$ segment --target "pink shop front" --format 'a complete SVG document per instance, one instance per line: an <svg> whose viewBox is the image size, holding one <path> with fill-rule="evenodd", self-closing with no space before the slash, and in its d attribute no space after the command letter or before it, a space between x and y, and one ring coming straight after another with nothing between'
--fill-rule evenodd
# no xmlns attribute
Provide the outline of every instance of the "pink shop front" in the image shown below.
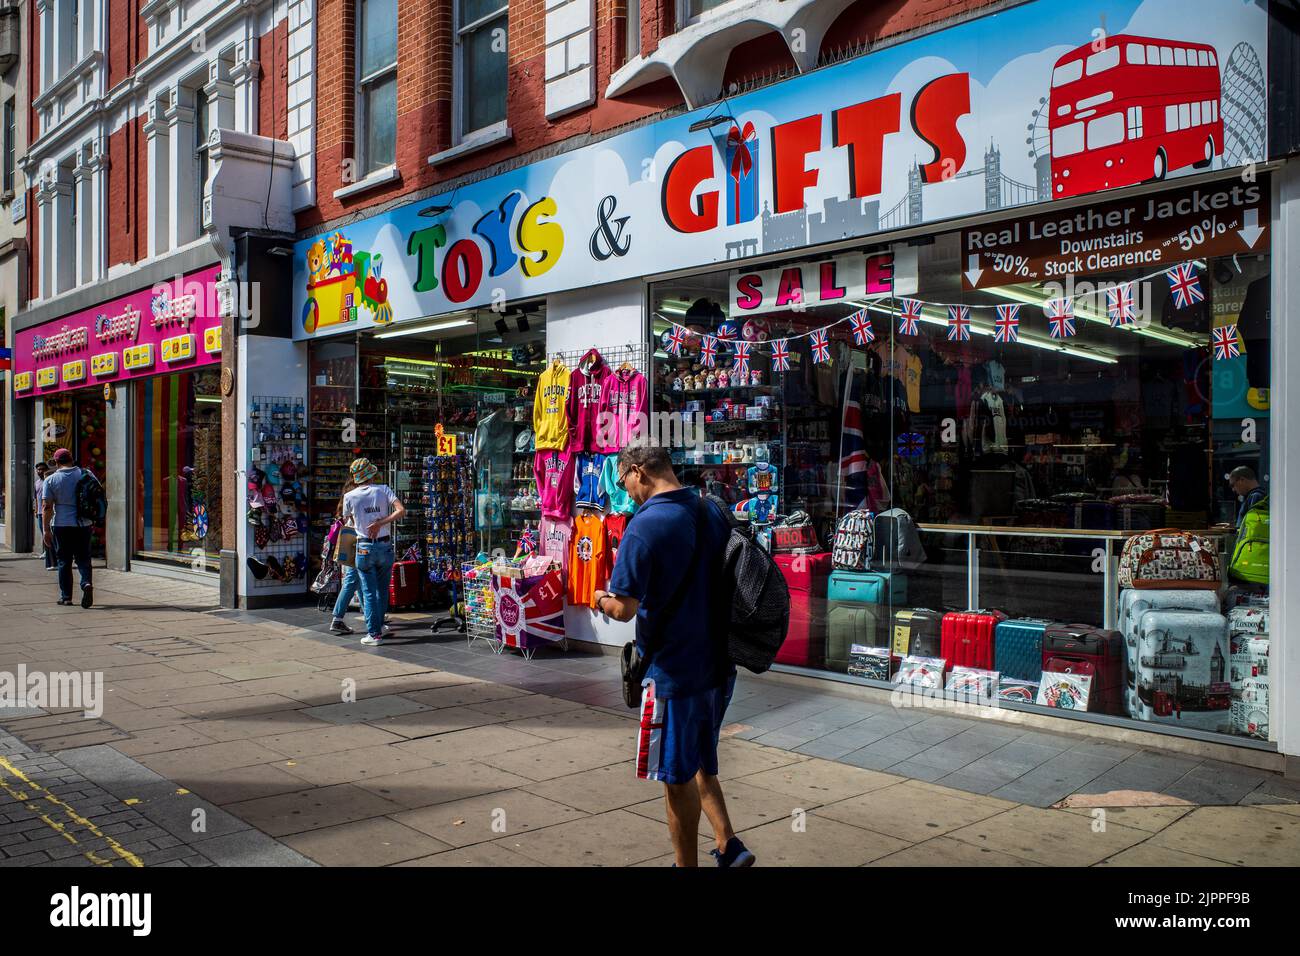
<svg viewBox="0 0 1300 956"><path fill-rule="evenodd" d="M217 289L221 268L213 266L15 333L13 388L19 414L36 414L37 460L50 460L58 447L69 447L81 466L91 469L104 481L110 497L110 515L96 535L96 547L115 568L137 562L158 563L213 577L219 566L222 479L220 366L222 345Z"/></svg>

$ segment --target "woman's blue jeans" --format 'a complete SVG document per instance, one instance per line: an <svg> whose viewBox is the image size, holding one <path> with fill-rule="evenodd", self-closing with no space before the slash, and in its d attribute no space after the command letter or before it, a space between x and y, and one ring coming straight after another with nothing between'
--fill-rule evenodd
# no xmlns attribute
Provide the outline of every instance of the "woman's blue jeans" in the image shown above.
<svg viewBox="0 0 1300 956"><path fill-rule="evenodd" d="M360 579L360 586L368 635L376 638L382 634L384 618L388 608L392 567L395 561L395 553L391 538L376 542L359 536L356 551L356 569Z"/></svg>

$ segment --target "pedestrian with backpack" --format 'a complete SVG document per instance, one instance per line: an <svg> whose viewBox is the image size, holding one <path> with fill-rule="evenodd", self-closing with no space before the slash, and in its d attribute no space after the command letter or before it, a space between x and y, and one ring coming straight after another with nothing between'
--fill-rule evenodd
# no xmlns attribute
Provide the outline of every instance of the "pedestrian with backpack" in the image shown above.
<svg viewBox="0 0 1300 956"><path fill-rule="evenodd" d="M103 519L106 505L102 486L92 473L76 465L72 454L67 448L59 448L54 455L56 471L45 479L43 491L44 542L54 549L58 565L59 605L72 605L72 566L75 561L80 578L81 608L90 608L93 603L93 592L90 548L92 528L95 522Z"/></svg>
<svg viewBox="0 0 1300 956"><path fill-rule="evenodd" d="M717 844L712 854L720 867L751 866L756 859L732 829L718 775L718 743L724 715L734 689L736 670L727 653L726 638L732 613L724 563L731 532L730 518L713 503L679 484L666 449L639 444L623 449L618 458L617 486L631 497L638 508L626 527L607 589L594 591L595 608L619 622L636 619L635 673L642 676L636 776L663 782L670 830L677 866L696 866L700 813L707 815Z"/></svg>

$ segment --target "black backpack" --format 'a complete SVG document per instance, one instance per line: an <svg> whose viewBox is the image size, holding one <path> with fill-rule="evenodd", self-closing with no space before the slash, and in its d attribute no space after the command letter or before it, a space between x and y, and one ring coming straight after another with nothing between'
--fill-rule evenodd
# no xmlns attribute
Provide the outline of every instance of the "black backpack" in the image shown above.
<svg viewBox="0 0 1300 956"><path fill-rule="evenodd" d="M725 633L725 654L730 661L755 673L762 673L769 669L786 636L790 612L789 590L783 574L771 555L744 532L724 502L713 496L707 498L726 518L731 531L724 548L720 599L728 602L730 614Z"/></svg>
<svg viewBox="0 0 1300 956"><path fill-rule="evenodd" d="M107 508L106 496L102 484L90 471L83 469L75 487L76 508L78 520L98 524L105 519Z"/></svg>

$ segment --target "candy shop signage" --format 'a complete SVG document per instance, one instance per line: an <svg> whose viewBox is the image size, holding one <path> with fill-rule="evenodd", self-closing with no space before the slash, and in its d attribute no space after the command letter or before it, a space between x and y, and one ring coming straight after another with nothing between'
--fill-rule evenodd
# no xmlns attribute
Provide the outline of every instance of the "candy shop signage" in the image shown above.
<svg viewBox="0 0 1300 956"><path fill-rule="evenodd" d="M108 383L220 362L219 266L213 266L14 334L14 392L19 395L50 394L87 385Z"/></svg>
<svg viewBox="0 0 1300 956"><path fill-rule="evenodd" d="M756 312L840 301L872 283L844 273L822 282L820 254L799 252L935 224L1062 200L1267 159L1267 5L1228 0L1034 0L964 21L948 29L869 53L478 180L303 239L294 246L295 337L304 338L410 321L603 284L687 272L737 269L745 260L817 260L818 274L800 274L803 298L782 291L780 274L732 291L732 304Z"/></svg>

